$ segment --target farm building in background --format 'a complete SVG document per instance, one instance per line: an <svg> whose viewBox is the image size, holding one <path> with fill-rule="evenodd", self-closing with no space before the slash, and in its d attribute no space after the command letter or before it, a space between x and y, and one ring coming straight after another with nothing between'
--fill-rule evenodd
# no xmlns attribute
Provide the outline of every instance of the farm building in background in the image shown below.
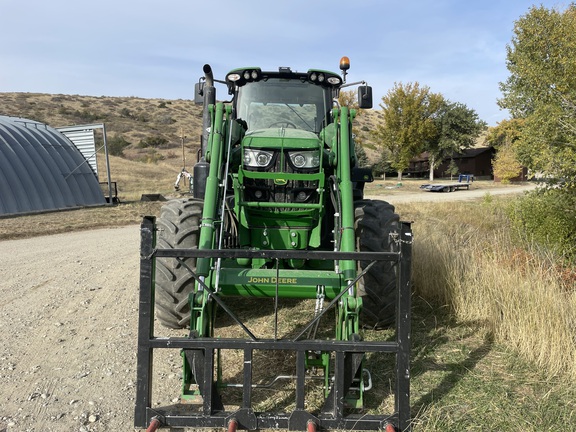
<svg viewBox="0 0 576 432"><path fill-rule="evenodd" d="M106 201L95 173L82 154L67 137L55 129L39 122L15 117L0 116L0 215L8 215L58 210L89 206L105 205Z"/></svg>
<svg viewBox="0 0 576 432"><path fill-rule="evenodd" d="M457 169L459 174L472 174L477 179L493 179L492 162L495 152L494 147L477 147L463 150L461 153L454 154L451 158L445 158L442 162L434 171L434 178L450 177L450 165L452 160ZM429 153L423 153L410 161L409 167L404 173L414 177L419 177L428 178L430 172Z"/></svg>

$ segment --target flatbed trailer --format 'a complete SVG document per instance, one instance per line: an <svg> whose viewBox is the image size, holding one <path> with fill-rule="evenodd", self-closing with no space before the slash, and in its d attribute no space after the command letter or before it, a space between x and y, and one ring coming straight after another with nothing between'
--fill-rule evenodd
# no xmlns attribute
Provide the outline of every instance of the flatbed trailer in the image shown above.
<svg viewBox="0 0 576 432"><path fill-rule="evenodd" d="M469 182L458 182L460 183L440 184L424 184L420 186L420 190L421 189L432 192L452 192L457 190L464 189L469 190L471 183Z"/></svg>

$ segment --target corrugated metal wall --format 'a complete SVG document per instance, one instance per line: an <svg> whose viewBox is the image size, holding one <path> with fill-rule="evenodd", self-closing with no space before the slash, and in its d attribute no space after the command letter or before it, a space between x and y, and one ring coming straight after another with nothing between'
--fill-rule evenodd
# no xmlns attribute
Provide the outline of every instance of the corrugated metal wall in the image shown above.
<svg viewBox="0 0 576 432"><path fill-rule="evenodd" d="M94 125L89 125L87 126L59 127L55 129L64 134L67 138L71 140L76 147L82 154L91 167L91 168L98 179L98 171L96 153L94 131Z"/></svg>
<svg viewBox="0 0 576 432"><path fill-rule="evenodd" d="M106 202L94 173L82 155L66 137L53 128L35 121L12 117L0 116L0 215L36 212L87 206L104 205Z"/></svg>

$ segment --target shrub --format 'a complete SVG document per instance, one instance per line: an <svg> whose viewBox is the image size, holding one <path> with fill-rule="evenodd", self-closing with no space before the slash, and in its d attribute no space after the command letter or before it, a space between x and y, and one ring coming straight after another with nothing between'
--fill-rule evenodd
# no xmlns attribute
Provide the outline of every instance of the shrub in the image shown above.
<svg viewBox="0 0 576 432"><path fill-rule="evenodd" d="M142 157L138 158L138 161L150 164L155 164L159 162L160 161L164 160L164 156L156 151L155 149L149 149L146 154Z"/></svg>
<svg viewBox="0 0 576 432"><path fill-rule="evenodd" d="M107 141L109 153L115 156L124 156L123 152L124 148L130 145L131 143L125 139L122 135L115 135Z"/></svg>
<svg viewBox="0 0 576 432"><path fill-rule="evenodd" d="M143 148L153 147L154 148L160 147L167 144L168 140L165 138L158 135L154 136L148 136L139 142L138 147Z"/></svg>
<svg viewBox="0 0 576 432"><path fill-rule="evenodd" d="M160 124L167 125L172 124L176 122L170 115L166 114L167 115L162 115L157 118L157 122Z"/></svg>
<svg viewBox="0 0 576 432"><path fill-rule="evenodd" d="M536 191L526 195L523 199L514 201L508 208L509 216L515 229L527 238L570 259L576 259L576 196L560 189L548 189L543 191Z"/></svg>
<svg viewBox="0 0 576 432"><path fill-rule="evenodd" d="M100 113L91 111L87 109L85 109L81 111L77 110L74 112L74 116L81 121L89 123L99 120L105 119L105 115L104 115Z"/></svg>

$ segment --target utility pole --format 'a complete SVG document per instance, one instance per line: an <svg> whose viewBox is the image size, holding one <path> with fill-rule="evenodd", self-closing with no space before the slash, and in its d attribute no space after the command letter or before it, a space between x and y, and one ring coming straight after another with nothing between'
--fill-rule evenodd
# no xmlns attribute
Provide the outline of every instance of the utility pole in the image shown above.
<svg viewBox="0 0 576 432"><path fill-rule="evenodd" d="M185 152L184 141L186 137L183 134L183 130L181 127L180 134L182 150L182 162L183 170L185 170L186 162L185 156Z"/></svg>

